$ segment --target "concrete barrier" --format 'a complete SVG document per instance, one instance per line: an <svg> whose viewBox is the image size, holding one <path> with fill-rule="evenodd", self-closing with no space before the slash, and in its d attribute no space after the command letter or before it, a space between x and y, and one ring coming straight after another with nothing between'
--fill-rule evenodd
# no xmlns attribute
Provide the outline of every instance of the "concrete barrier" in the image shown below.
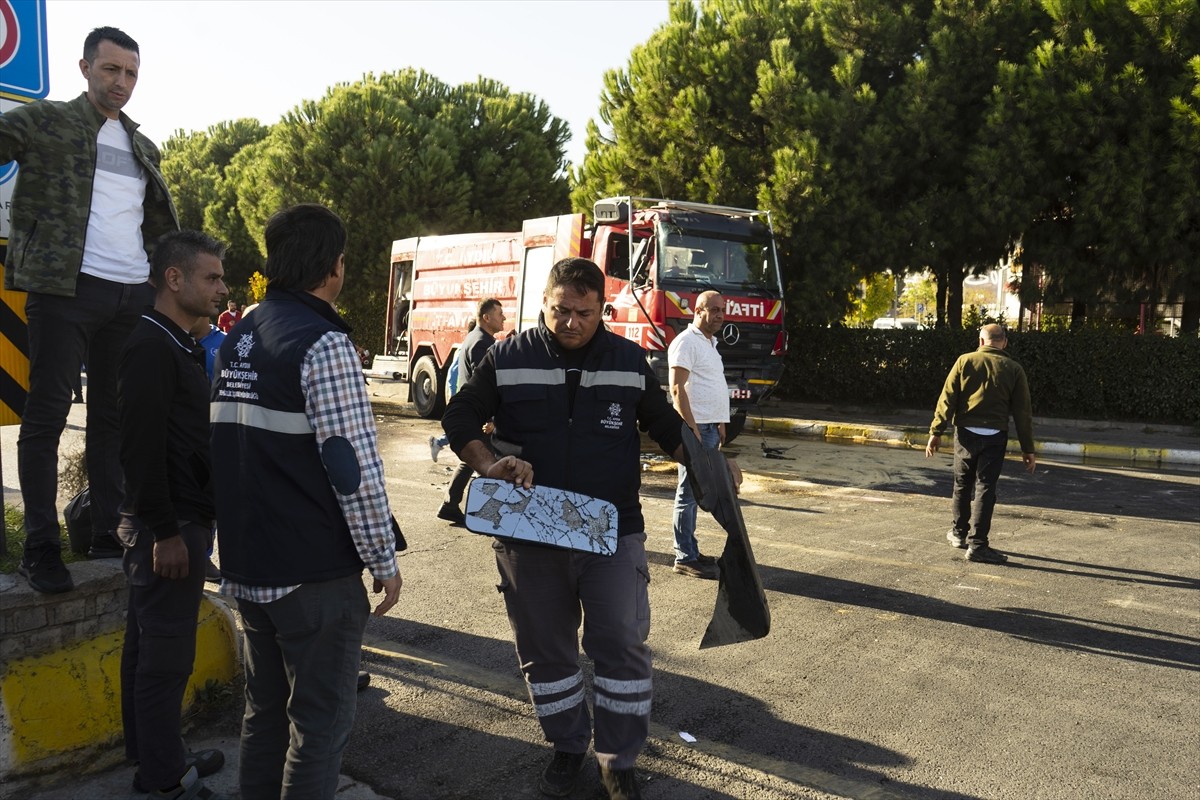
<svg viewBox="0 0 1200 800"><path fill-rule="evenodd" d="M19 575L0 575L0 779L45 773L68 766L83 772L110 766L123 758L120 701L120 662L127 602L127 584L117 561L70 564L76 590L56 596L35 593ZM185 709L194 703L198 692L212 683L232 683L239 670L237 629L231 610L217 596L204 596L197 628L197 658L185 697Z"/></svg>

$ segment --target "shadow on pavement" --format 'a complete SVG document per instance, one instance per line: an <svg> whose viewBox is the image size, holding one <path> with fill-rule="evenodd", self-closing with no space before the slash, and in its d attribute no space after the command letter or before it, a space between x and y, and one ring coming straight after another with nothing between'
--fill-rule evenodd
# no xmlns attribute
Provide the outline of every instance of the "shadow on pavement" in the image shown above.
<svg viewBox="0 0 1200 800"><path fill-rule="evenodd" d="M1139 570L1058 559L1012 551L1006 548L1003 552L1020 561L1009 561L1008 566L1013 568L1090 578L1173 588L1195 590L1200 589L1200 579ZM1045 562L1064 565L1063 569L1030 563L1031 561ZM1080 571L1079 567L1088 571Z"/></svg>
<svg viewBox="0 0 1200 800"><path fill-rule="evenodd" d="M397 647L398 657L370 654L363 667L383 679L400 683L402 698L389 698L376 681L360 698L356 729L342 769L385 795L437 799L487 797L540 798L534 782L550 756L550 747L513 737L514 725L524 729L517 734L541 739L510 642L404 620L372 619L369 636ZM821 791L843 794L846 788L858 789L849 796L928 798L932 800L972 800L971 796L896 782L874 768L900 767L910 762L906 755L871 743L778 719L761 699L707 681L656 669L651 741L639 764L648 800L686 797L690 800L715 800L735 796L687 781L680 773L711 770L713 763L731 766L730 773L743 786L755 780L745 767ZM571 798L600 797L593 760ZM690 730L702 743L688 747L678 742L675 731ZM590 661L584 656L580 666L590 674Z"/></svg>
<svg viewBox="0 0 1200 800"><path fill-rule="evenodd" d="M983 609L966 606L914 593L821 575L759 566L765 589L819 600L875 609L996 631L1023 640L1065 649L1107 656L1152 665L1200 672L1200 648L1175 634L1157 631L1139 632L1106 629L1097 626L1119 627L1016 609Z"/></svg>
<svg viewBox="0 0 1200 800"><path fill-rule="evenodd" d="M1200 522L1200 479L1190 474L1089 466L1039 462L1037 472L1032 476L1027 475L1019 461L1009 458L1005 463L999 486L998 512L1006 506L1020 506L1187 522ZM798 473L811 483L876 491L889 491L943 498L948 506L952 493L952 466L948 458L926 461L923 455L904 451L880 451L880 469L873 474L857 474L846 480L826 477L821 471L799 467Z"/></svg>

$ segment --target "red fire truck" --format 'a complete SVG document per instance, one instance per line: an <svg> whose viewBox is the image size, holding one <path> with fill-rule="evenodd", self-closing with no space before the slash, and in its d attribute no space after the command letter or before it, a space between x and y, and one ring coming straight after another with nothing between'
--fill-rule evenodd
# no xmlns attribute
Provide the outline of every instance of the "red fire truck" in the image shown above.
<svg viewBox="0 0 1200 800"><path fill-rule="evenodd" d="M593 226L587 226L583 213L527 220L519 232L414 237L393 242L385 352L375 358L369 376L408 382L417 413L429 419L440 415L447 396L447 374L479 299L490 296L502 301L515 332L537 324L548 270L560 258L579 255L595 261L606 274L605 321L609 329L641 345L664 387L668 382L667 346L692 321L695 298L706 289L720 291L726 302L725 325L718 335L735 417L726 436L730 439L743 427L747 412L771 394L780 377L786 345L782 288L769 212L678 201L625 196L596 201Z"/></svg>

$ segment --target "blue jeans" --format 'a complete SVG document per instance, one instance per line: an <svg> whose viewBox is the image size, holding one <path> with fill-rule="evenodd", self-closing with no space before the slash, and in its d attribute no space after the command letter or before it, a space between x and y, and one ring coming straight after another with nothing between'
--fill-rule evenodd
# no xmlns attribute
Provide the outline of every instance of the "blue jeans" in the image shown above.
<svg viewBox="0 0 1200 800"><path fill-rule="evenodd" d="M673 526L675 557L676 563L696 561L700 554L698 543L695 537L697 506L688 477L687 468L681 463L678 467L678 482L673 515ZM697 427L700 435L700 443L704 449L718 449L720 442L719 424L715 423L698 423Z"/></svg>
<svg viewBox="0 0 1200 800"><path fill-rule="evenodd" d="M1008 434L1004 431L989 436L975 433L963 427L956 427L954 450L953 527L958 534L966 537L970 547L987 546L997 494L996 489L1005 458Z"/></svg>
<svg viewBox="0 0 1200 800"><path fill-rule="evenodd" d="M18 473L25 514L26 549L60 545L59 511L57 504L59 443L72 403L73 388L85 359L88 370L87 416L85 442L94 534L112 533L117 527L119 507L123 498L123 480L119 457L120 438L117 396L117 369L127 338L146 307L154 302L154 292L148 283L128 285L79 274L74 298L29 292L26 303L30 365L29 386L17 443Z"/></svg>
<svg viewBox="0 0 1200 800"><path fill-rule="evenodd" d="M278 601L261 604L238 599L244 629L245 707L240 748L240 787L243 800L279 800L283 798L333 798L337 788L343 752L348 742L355 718L361 645L370 607L360 572L343 578L303 584Z"/></svg>

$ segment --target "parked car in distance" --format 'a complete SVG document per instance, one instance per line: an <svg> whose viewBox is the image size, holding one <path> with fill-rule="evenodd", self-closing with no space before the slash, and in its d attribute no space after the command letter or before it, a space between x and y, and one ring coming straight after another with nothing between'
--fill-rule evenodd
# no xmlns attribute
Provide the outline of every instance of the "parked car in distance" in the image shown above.
<svg viewBox="0 0 1200 800"><path fill-rule="evenodd" d="M919 322L913 318L899 318L885 317L874 320L872 327L874 329L895 329L916 330L921 327Z"/></svg>

